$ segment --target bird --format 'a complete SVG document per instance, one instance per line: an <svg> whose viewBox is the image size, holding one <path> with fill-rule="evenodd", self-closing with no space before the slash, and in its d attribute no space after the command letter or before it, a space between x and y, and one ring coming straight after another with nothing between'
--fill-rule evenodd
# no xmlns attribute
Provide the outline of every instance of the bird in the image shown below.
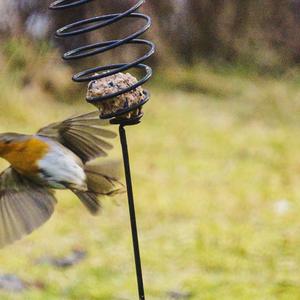
<svg viewBox="0 0 300 300"><path fill-rule="evenodd" d="M99 112L93 112L69 118L61 122L53 123L40 129L37 133L30 135L15 133L0 133L0 157L11 165L0 174L0 244L1 248L18 240L31 233L45 223L53 214L56 203L55 190L70 189L81 201L91 214L97 215L101 209L100 198L105 195L112 196L122 192L123 184L113 174L116 163L99 163L96 158L107 156L107 151L114 147L106 140L113 139L116 135L113 131L103 128L110 123L99 119Z"/></svg>

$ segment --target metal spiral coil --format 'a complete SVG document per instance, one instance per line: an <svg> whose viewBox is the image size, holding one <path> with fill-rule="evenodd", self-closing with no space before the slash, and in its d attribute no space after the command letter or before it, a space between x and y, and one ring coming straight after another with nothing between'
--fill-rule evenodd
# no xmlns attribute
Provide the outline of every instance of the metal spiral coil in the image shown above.
<svg viewBox="0 0 300 300"><path fill-rule="evenodd" d="M152 21L150 17L137 11L147 0L139 0L137 3L125 12L98 16L74 22L59 29L55 32L57 37L69 37L83 34L97 30L113 24L125 18L132 19L140 19L145 21L145 25L134 33L124 38L116 40L103 41L74 49L67 52L63 55L63 59L68 60L74 60L97 55L128 44L143 45L147 48L147 52L141 57L131 62L105 65L87 69L74 75L72 79L76 82L87 82L108 77L112 75L132 69L142 70L145 76L136 83L127 88L115 93L98 97L86 97L88 102L94 104L98 104L131 91L142 85L149 80L152 75L152 69L143 63L155 53L155 44L147 40L138 38L150 28ZM148 91L144 91L144 98L139 103L127 108L121 109L114 113L100 116L104 119L110 119L111 124L132 125L139 123L144 113L141 113L137 116L130 119L118 118L125 114L140 108L150 99L150 95ZM53 10L60 10L69 9L86 4L96 0L59 0L52 3L49 8Z"/></svg>

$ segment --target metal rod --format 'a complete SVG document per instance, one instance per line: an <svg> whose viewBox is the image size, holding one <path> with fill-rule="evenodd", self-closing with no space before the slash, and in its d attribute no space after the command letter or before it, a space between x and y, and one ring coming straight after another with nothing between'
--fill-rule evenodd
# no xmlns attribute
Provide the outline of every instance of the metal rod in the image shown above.
<svg viewBox="0 0 300 300"><path fill-rule="evenodd" d="M130 217L131 225L132 237L134 253L136 272L138 288L139 298L141 300L145 300L144 286L143 281L142 268L140 255L138 235L136 219L134 200L132 186L129 158L127 141L125 128L121 124L119 128L120 138L122 148L125 172L127 189L128 200Z"/></svg>

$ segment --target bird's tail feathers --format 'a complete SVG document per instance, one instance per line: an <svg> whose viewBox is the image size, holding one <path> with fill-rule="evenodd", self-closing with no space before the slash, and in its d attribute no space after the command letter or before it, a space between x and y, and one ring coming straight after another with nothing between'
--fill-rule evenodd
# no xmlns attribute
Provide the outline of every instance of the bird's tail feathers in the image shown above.
<svg viewBox="0 0 300 300"><path fill-rule="evenodd" d="M84 169L87 176L87 183L88 191L73 191L91 213L95 215L100 211L101 205L99 199L104 196L113 196L124 192L124 185L119 181L118 176L120 168L120 163L116 162L109 162L105 163L90 163L86 164Z"/></svg>

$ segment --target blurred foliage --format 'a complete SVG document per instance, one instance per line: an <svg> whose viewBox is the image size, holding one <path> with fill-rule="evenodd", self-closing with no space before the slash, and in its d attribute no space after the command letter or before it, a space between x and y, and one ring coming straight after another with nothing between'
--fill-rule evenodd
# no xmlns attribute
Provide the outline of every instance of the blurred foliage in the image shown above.
<svg viewBox="0 0 300 300"><path fill-rule="evenodd" d="M19 89L29 96L39 97L39 93L44 98L53 98L62 101L73 101L80 91L80 86L74 85L71 80L72 70L67 66L60 63L59 54L52 50L47 43L41 42L37 44L33 44L29 39L10 39L0 45L0 60L1 68L0 72L2 76L0 83L2 90L0 97L9 102L9 95Z"/></svg>
<svg viewBox="0 0 300 300"><path fill-rule="evenodd" d="M204 59L211 63L218 64L223 61L257 67L265 72L282 70L300 62L300 37L298 33L300 28L300 0L242 0L230 0L226 1L218 0L165 0L163 1L147 1L143 7L144 11L153 17L153 26L151 31L145 35L150 39L155 40L158 46L158 51L154 61L159 64L169 64L177 60L182 63L192 65ZM70 22L95 15L112 13L124 10L137 1L127 0L105 0L91 2L85 6L65 12L49 12L46 7L51 1L46 2L37 0L1 0L0 11L4 17L0 22L0 36L4 37L30 35L37 40L52 38L55 29ZM109 29L99 30L97 34L83 35L74 39L60 40L59 44L64 50L72 48L76 45L123 36L133 25L122 23ZM128 52L132 55L132 48L124 49L123 47L121 56Z"/></svg>

